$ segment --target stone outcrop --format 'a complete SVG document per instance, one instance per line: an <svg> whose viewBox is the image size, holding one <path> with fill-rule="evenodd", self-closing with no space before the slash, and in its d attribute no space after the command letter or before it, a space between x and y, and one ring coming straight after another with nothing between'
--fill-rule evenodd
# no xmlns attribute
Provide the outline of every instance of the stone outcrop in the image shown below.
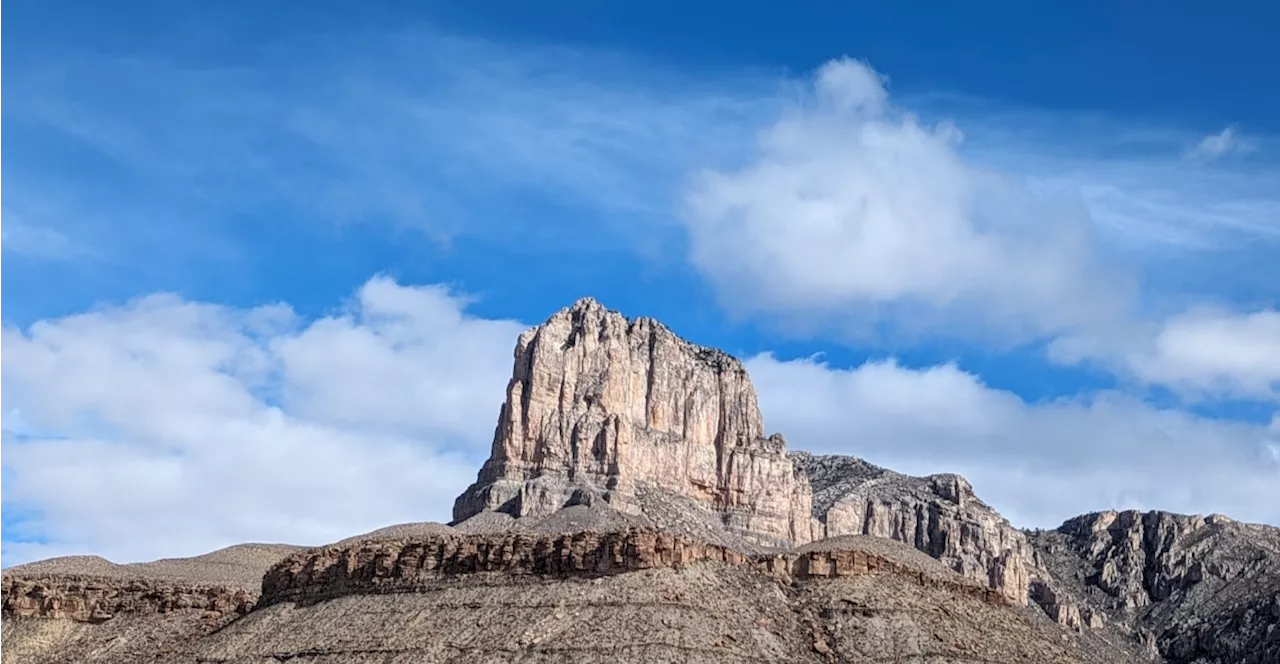
<svg viewBox="0 0 1280 664"><path fill-rule="evenodd" d="M688 343L653 319L629 320L590 299L583 299L520 336L515 351L514 370L499 417L491 455L474 483L454 504L454 521L461 521L484 511L500 511L516 516L543 516L569 505L602 502L625 513L642 513L641 492L689 497L719 516L726 528L750 540L768 544L787 544L812 540L811 493L788 459L781 436L765 437L755 391L741 362L722 352Z"/></svg>
<svg viewBox="0 0 1280 664"><path fill-rule="evenodd" d="M98 623L110 620L118 614L148 615L184 611L199 611L211 620L247 613L255 603L256 595L237 587L142 579L125 580L108 578L73 576L55 576L28 578L5 576L0 584L1 610L4 617L66 619L78 622Z"/></svg>
<svg viewBox="0 0 1280 664"><path fill-rule="evenodd" d="M260 607L197 642L196 655L184 661L235 664L280 661L407 664L482 661L557 662L630 662L730 664L903 661L957 664L979 661L995 664L1113 664L1130 660L1121 653L1062 630L1036 614L1007 605L996 592L963 579L926 555L900 543L864 537L827 541L779 556L752 555L677 534L636 531L569 535L434 535L318 549L281 564Z"/></svg>
<svg viewBox="0 0 1280 664"><path fill-rule="evenodd" d="M741 362L721 352L684 341L655 320L626 318L587 298L520 335L515 351L514 369L495 434L491 457L453 507L455 524L490 510L518 517L547 515L570 505L604 504L629 514L681 513L693 520L695 510L673 509L663 496L693 502L730 532L755 545L794 546L825 537L862 533L902 541L934 556L968 578L982 581L1015 602L1026 603L1031 573L1025 536L974 495L971 485L957 474L914 478L887 471L854 458L790 453L781 435L765 436L754 389Z"/></svg>
<svg viewBox="0 0 1280 664"><path fill-rule="evenodd" d="M1146 643L1169 662L1280 662L1280 529L1236 522L1222 516L1181 515L1158 511L1100 511L1074 518L1053 531L1033 533L1030 540L1042 564L1057 584L1058 595L1050 591L1041 606L1057 608L1063 624L1088 623L1091 616L1121 632Z"/></svg>
<svg viewBox="0 0 1280 664"><path fill-rule="evenodd" d="M1064 596L1061 591L1043 580L1037 579L1030 586L1031 599L1045 611L1048 616L1063 627L1079 632L1085 629L1102 629L1105 623L1104 614L1100 611Z"/></svg>
<svg viewBox="0 0 1280 664"><path fill-rule="evenodd" d="M1115 600L1117 608L1132 611L1163 600L1210 577L1227 580L1240 576L1253 560L1252 556L1223 556L1223 551L1215 547L1207 529L1232 523L1230 519L1220 516L1179 515L1160 511L1142 512L1130 510L1121 512L1107 511L1083 515L1067 521L1057 530L1070 540L1091 568L1086 581Z"/></svg>
<svg viewBox="0 0 1280 664"><path fill-rule="evenodd" d="M1033 555L1024 534L975 496L971 485L962 477L949 473L916 478L887 470L853 457L792 452L790 457L807 479L814 492L813 505L823 537L862 534L905 542L941 561L960 574L1000 590L1012 601L1026 603L1033 570Z"/></svg>
<svg viewBox="0 0 1280 664"><path fill-rule="evenodd" d="M609 575L653 569L677 569L696 563L716 563L749 568L788 581L843 577L876 572L894 574L927 588L942 588L997 604L1010 603L1002 594L983 585L856 548L840 548L748 555L737 550L668 532L634 529L620 532L555 535L438 535L402 540L357 542L351 545L323 547L291 555L265 574L260 607L283 602L310 603L350 594L413 592L443 576L489 572L556 577Z"/></svg>

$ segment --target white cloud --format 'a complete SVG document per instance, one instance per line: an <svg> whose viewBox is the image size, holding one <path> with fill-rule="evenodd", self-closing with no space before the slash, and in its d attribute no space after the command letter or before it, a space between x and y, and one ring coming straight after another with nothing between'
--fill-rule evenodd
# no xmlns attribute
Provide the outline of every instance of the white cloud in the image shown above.
<svg viewBox="0 0 1280 664"><path fill-rule="evenodd" d="M6 218L0 233L0 245L5 253L15 254L34 258L60 260L88 256L92 254L88 249L73 242L62 232L54 228L24 223L8 213L4 213Z"/></svg>
<svg viewBox="0 0 1280 664"><path fill-rule="evenodd" d="M1164 323L1148 355L1140 355L1132 360L1136 372L1147 381L1210 391L1222 391L1248 396L1280 396L1280 310L1264 310L1248 314L1235 314L1207 311L1190 313L1172 318Z"/></svg>
<svg viewBox="0 0 1280 664"><path fill-rule="evenodd" d="M510 348L522 324L467 316L465 299L437 286L408 287L375 277L341 311L303 322L285 305L235 309L161 294L31 325L27 330L3 330L5 509L8 529L48 540L5 543L6 563L68 553L98 553L120 561L193 554L241 541L325 542L393 522L448 518L448 509L485 456L510 366ZM913 370L887 360L841 371L810 360L782 362L763 354L748 361L770 427L786 434L793 448L858 455L905 472L962 471L987 499L1020 525L1050 525L1077 512L1114 506L1226 512L1237 518L1280 523L1280 426L1212 420L1109 393L1032 405L949 364ZM1182 324L1169 348L1197 347L1200 319ZM1251 323L1233 333L1246 340Z"/></svg>
<svg viewBox="0 0 1280 664"><path fill-rule="evenodd" d="M959 472L970 478L981 496L1019 526L1052 527L1077 513L1108 508L1162 509L1191 513L1223 512L1238 519L1280 524L1280 460L1274 453L1280 444L1280 431L1275 426L1209 419L1181 411L1158 409L1115 392L1030 404L1013 393L985 386L978 377L949 364L914 370L886 360L842 371L813 360L780 361L766 354L748 361L769 429L783 432L791 447L818 452L857 455L899 471L912 473Z"/></svg>
<svg viewBox="0 0 1280 664"><path fill-rule="evenodd" d="M1253 139L1241 135L1234 126L1227 126L1222 131L1204 137L1185 153L1188 158L1196 160L1210 160L1220 158L1232 154L1242 154L1253 152L1258 147Z"/></svg>
<svg viewBox="0 0 1280 664"><path fill-rule="evenodd" d="M890 103L881 77L862 62L845 59L829 62L816 73L811 94L762 133L756 157L739 171L705 171L695 178L688 193L686 215L693 263L715 283L723 300L736 311L804 316L846 326L850 321L887 320L898 326L911 319L953 333L957 327L976 327L1022 336L1104 324L1124 310L1128 297L1124 279L1101 268L1094 259L1087 214L1079 200L1044 199L1007 178L967 165L957 149L962 135L950 122L927 126Z"/></svg>
<svg viewBox="0 0 1280 664"><path fill-rule="evenodd" d="M377 277L362 287L347 311L300 326L289 308L271 305L242 311L159 294L73 316L40 321L24 331L6 327L3 337L5 509L35 516L19 526L47 543L5 544L5 564L63 553L97 553L121 561L194 554L241 541L326 542L391 522L448 518L452 498L470 481L485 453L510 367L510 348L522 325L466 315L463 301L439 287L407 288Z"/></svg>
<svg viewBox="0 0 1280 664"><path fill-rule="evenodd" d="M1143 383L1166 386L1191 398L1213 398L1280 399L1280 311L1268 309L1245 313L1208 309L1198 309L1170 317L1158 324L1142 326L1128 335L1116 338L1063 338L1051 345L1051 356L1059 361L1072 362L1096 359Z"/></svg>

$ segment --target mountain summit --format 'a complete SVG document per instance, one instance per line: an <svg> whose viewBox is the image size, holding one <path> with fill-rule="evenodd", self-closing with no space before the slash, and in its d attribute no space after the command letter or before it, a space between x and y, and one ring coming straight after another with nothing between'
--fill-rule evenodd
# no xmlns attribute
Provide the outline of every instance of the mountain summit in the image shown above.
<svg viewBox="0 0 1280 664"><path fill-rule="evenodd" d="M789 452L781 434L766 436L754 388L742 362L718 350L689 343L652 318L629 319L588 297L553 315L544 323L521 334L516 346L513 373L500 414L491 456L472 485L455 502L453 517L458 525L489 511L516 517L545 516L571 505L599 505L636 518L638 522L732 544L747 551L765 547L791 547L841 535L870 535L903 541L945 562L960 574L987 584L1020 604L1028 602L1030 550L1024 535L977 498L968 482L955 474L913 479L849 457L822 457Z"/></svg>

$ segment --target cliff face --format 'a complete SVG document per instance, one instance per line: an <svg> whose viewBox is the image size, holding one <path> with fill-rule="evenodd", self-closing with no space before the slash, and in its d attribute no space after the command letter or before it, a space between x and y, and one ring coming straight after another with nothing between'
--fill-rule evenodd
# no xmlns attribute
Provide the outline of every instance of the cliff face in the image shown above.
<svg viewBox="0 0 1280 664"><path fill-rule="evenodd" d="M624 513L655 516L683 511L662 503L663 496L694 502L732 533L758 545L794 546L825 537L866 534L905 542L941 560L966 577L988 584L1015 602L1026 603L1031 573L1025 536L977 498L966 480L956 475L911 478L847 457L788 454L781 435L765 437L755 391L742 363L722 352L687 342L649 318L631 321L587 298L521 335L516 346L513 375L496 429L492 451L477 480L454 504L455 523L491 510L521 517L548 515L568 505L606 504Z"/></svg>
<svg viewBox="0 0 1280 664"><path fill-rule="evenodd" d="M21 618L61 618L79 622L98 623L108 620L121 613L146 615L188 610L198 611L211 620L247 613L253 605L257 595L238 587L158 580L134 579L129 580L76 576L53 576L34 578L16 578L6 576L0 584L3 615Z"/></svg>
<svg viewBox="0 0 1280 664"><path fill-rule="evenodd" d="M778 436L765 438L755 392L741 363L724 353L685 342L655 320L629 320L587 298L521 335L515 350L514 370L500 414L491 456L474 484L455 502L454 521L461 521L484 511L500 511L516 516L543 516L569 505L602 502L627 514L644 512L638 493L668 493L692 499L718 515L730 530L749 539L768 544L806 542L812 538L810 491L785 455L785 445Z"/></svg>
<svg viewBox="0 0 1280 664"><path fill-rule="evenodd" d="M1039 558L1058 583L1058 591L1085 614L1107 617L1107 623L1138 638L1171 663L1212 662L1280 662L1280 528L1238 523L1222 516L1177 515L1165 512L1105 511L1073 518L1054 531L1034 533L1031 540Z"/></svg>
<svg viewBox="0 0 1280 664"><path fill-rule="evenodd" d="M814 493L813 506L825 537L858 534L902 541L937 559L965 577L988 584L1016 603L1028 603L1030 579L1039 572L1032 566L1033 556L1025 535L977 497L968 481L954 473L912 478L851 457L813 455L794 451L790 457L809 481Z"/></svg>

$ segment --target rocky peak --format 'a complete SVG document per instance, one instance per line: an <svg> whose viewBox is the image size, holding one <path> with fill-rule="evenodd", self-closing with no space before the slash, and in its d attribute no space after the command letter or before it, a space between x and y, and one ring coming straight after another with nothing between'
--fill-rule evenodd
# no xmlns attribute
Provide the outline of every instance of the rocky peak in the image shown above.
<svg viewBox="0 0 1280 664"><path fill-rule="evenodd" d="M569 505L603 503L626 513L643 514L645 495L659 500L663 494L691 498L715 514L733 532L762 543L805 542L811 538L809 491L804 479L793 470L780 437L766 438L754 389L741 362L720 351L687 342L651 318L628 319L587 297L520 335L515 349L513 373L495 434L491 456L476 481L454 504L455 523L489 510L518 516L545 515Z"/></svg>
<svg viewBox="0 0 1280 664"><path fill-rule="evenodd" d="M954 473L911 478L851 457L789 453L782 435L765 436L755 392L742 362L720 351L685 341L655 319L629 319L586 297L520 335L515 349L513 373L496 430L491 455L476 480L454 503L455 524L492 511L516 517L544 517L572 505L605 505L663 528L696 521L686 532L724 530L752 545L793 546L828 536L869 535L904 542L941 560L960 574L984 583L1020 603L1027 601L1031 571L1026 537L975 496L972 485Z"/></svg>
<svg viewBox="0 0 1280 664"><path fill-rule="evenodd" d="M1249 524L1240 524L1220 515L1184 515L1161 511L1108 511L1082 515L1066 521L1058 530L1091 568L1086 581L1116 599L1124 609L1133 610L1161 601L1210 577L1227 582L1244 573L1253 561L1276 555L1275 535L1261 530L1262 538L1251 541L1247 534L1239 533L1250 528ZM1223 546L1224 539L1230 541L1231 546Z"/></svg>

